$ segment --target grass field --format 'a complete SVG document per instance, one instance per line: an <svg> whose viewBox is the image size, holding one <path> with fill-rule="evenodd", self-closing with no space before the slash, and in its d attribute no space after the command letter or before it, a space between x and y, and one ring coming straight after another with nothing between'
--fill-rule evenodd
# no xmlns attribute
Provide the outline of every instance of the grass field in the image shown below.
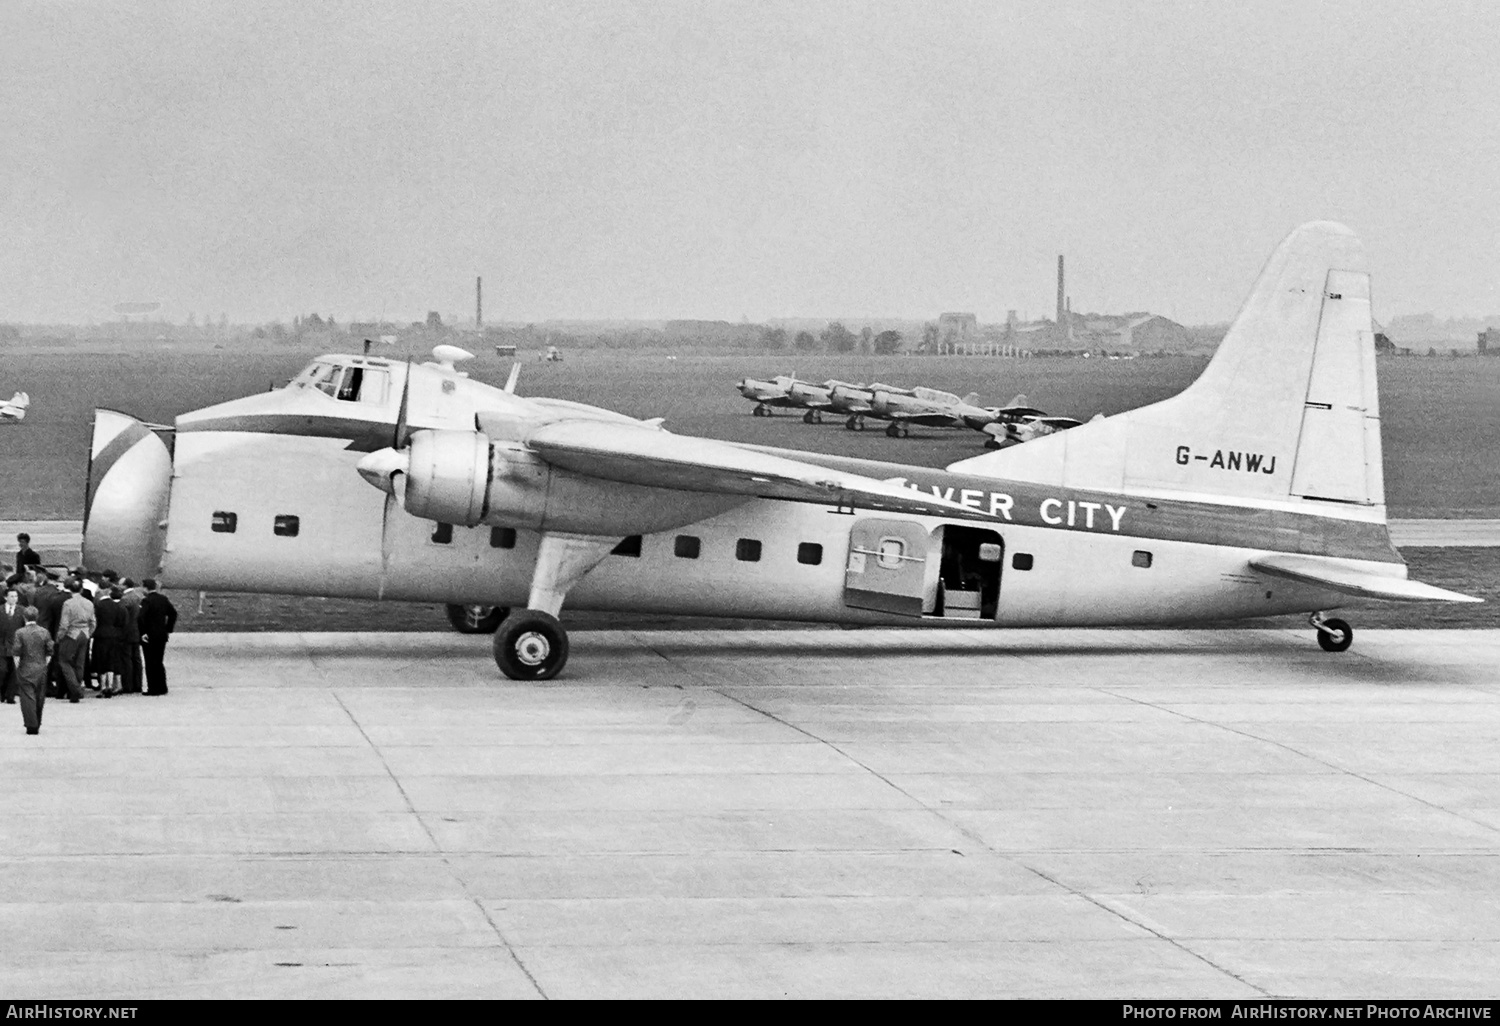
<svg viewBox="0 0 1500 1026"><path fill-rule="evenodd" d="M888 440L881 431L849 432L834 418L820 426L803 425L798 414L756 419L732 385L743 376L767 377L793 369L806 379L880 380L925 384L958 392L978 391L987 403L1001 403L1020 393L1050 412L1086 418L1100 412L1110 414L1168 397L1185 387L1202 368L1203 360L1188 357L1121 361L1065 359L999 360L972 358L865 357L797 359L754 353L680 356L599 351L574 354L563 364L526 363L520 391L592 403L642 417L664 416L677 433L936 466L982 452L980 435L968 430L921 429L910 439ZM6 362L5 386L27 389L33 400L26 422L0 428L0 519L76 519L82 516L88 441L94 407L112 407L153 422L170 422L177 414L286 382L312 354L287 351L252 353L181 350L135 354L58 351L14 356ZM1394 517L1500 516L1500 360L1382 359L1380 366L1388 505ZM501 384L509 366L483 356L469 365L475 377Z"/></svg>

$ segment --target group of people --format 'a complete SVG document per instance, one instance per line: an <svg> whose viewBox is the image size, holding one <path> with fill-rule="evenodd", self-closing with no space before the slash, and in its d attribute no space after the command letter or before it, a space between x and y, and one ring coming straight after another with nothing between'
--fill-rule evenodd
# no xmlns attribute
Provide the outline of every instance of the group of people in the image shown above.
<svg viewBox="0 0 1500 1026"><path fill-rule="evenodd" d="M107 570L93 577L78 567L54 584L54 577L31 548L28 534L19 534L15 573L6 579L4 601L0 608L0 641L7 656L0 678L0 703L19 704L27 734L39 734L44 702L49 695L78 703L90 689L101 699L129 693L167 694L163 649L178 620L176 610L152 578L139 583Z"/></svg>

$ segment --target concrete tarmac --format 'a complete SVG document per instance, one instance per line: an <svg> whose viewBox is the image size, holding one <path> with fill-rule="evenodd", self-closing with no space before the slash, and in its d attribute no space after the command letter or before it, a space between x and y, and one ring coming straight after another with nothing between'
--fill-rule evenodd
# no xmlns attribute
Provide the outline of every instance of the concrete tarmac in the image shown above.
<svg viewBox="0 0 1500 1026"><path fill-rule="evenodd" d="M865 631L579 633L563 680L525 685L500 678L483 639L453 635L180 635L168 649L171 695L47 703L41 736L24 736L16 707L0 707L3 831L0 990L13 999L196 997L1426 997L1495 998L1500 981L1500 632L1361 631L1348 654L1323 654L1309 631Z"/></svg>

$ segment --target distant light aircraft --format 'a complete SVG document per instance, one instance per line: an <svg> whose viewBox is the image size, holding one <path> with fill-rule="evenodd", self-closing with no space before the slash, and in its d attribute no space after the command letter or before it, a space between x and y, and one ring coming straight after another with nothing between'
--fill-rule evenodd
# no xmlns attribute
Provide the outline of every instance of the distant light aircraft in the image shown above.
<svg viewBox="0 0 1500 1026"><path fill-rule="evenodd" d="M967 417L983 415L986 411L978 406L979 397L976 392L962 398L951 393L927 387L916 387L909 391L874 390L870 415L891 422L885 432L890 437L908 437L911 425L946 427L964 426Z"/></svg>
<svg viewBox="0 0 1500 1026"><path fill-rule="evenodd" d="M794 374L778 376L768 381L745 378L735 385L741 395L757 404L752 413L756 416L770 416L772 408L793 408L806 410L803 419L805 423L822 423L822 411L831 408L830 387L796 379Z"/></svg>
<svg viewBox="0 0 1500 1026"><path fill-rule="evenodd" d="M1274 252L1238 317L1200 377L1178 396L1002 451L985 453L938 469L681 437L650 423L579 403L524 397L471 380L449 367L346 355L320 356L286 387L178 416L174 452L136 419L101 409L94 420L83 548L87 566L161 577L173 588L446 602L470 630L497 624L493 656L505 676L536 681L556 676L569 657L561 607L910 626L1069 626L1182 623L1308 611L1322 649L1347 650L1353 628L1324 611L1364 599L1478 601L1411 580L1387 530L1369 284L1358 240L1343 226L1322 222L1300 227ZM491 617L461 618L473 606L494 608Z"/></svg>
<svg viewBox="0 0 1500 1026"><path fill-rule="evenodd" d="M1084 421L1069 417L1028 414L1015 419L986 425L982 430L988 437L984 446L989 449L999 449L1031 441L1080 426Z"/></svg>
<svg viewBox="0 0 1500 1026"><path fill-rule="evenodd" d="M881 392L897 395L911 396L915 393L911 390L876 382L867 385L836 381L830 381L825 384L830 388L830 398L832 407L835 412L846 415L845 429L860 431L865 429L864 418L872 414L875 394Z"/></svg>
<svg viewBox="0 0 1500 1026"><path fill-rule="evenodd" d="M8 401L0 402L0 422L18 422L24 420L25 416L30 404L29 395L23 391L17 391Z"/></svg>

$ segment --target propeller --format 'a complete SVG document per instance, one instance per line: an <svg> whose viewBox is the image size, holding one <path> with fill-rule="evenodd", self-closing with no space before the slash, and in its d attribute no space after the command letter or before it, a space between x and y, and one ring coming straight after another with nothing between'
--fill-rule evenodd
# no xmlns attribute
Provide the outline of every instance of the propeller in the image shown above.
<svg viewBox="0 0 1500 1026"><path fill-rule="evenodd" d="M358 461L357 470L366 481L386 492L382 515L381 548L381 574L378 589L378 597L383 597L389 564L394 550L393 518L396 511L404 508L404 478L408 464L404 450L409 434L408 417L413 365L408 358L405 376L390 448L372 453Z"/></svg>
<svg viewBox="0 0 1500 1026"><path fill-rule="evenodd" d="M404 445L406 440L407 419L413 367L409 358L406 365L406 372L393 435L392 448L400 450Z"/></svg>

